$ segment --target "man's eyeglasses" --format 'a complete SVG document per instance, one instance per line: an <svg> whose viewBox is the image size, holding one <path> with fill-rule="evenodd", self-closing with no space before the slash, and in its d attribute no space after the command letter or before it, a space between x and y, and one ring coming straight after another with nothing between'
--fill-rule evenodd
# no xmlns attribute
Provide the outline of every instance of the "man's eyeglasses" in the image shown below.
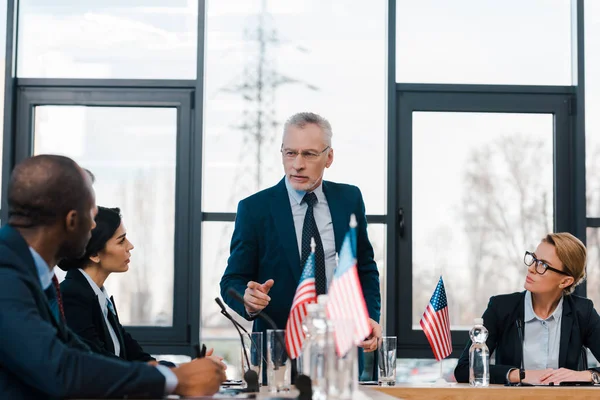
<svg viewBox="0 0 600 400"><path fill-rule="evenodd" d="M280 149L283 155L286 159L295 160L299 154L307 161L314 161L319 158L322 154L330 148L330 146L328 146L320 152L312 151L303 151L299 152L295 150L284 148Z"/></svg>
<svg viewBox="0 0 600 400"><path fill-rule="evenodd" d="M538 274L542 275L548 270L550 270L563 275L570 276L570 274L564 271L559 270L550 266L545 262L536 258L534 254L528 251L525 252L524 261L525 265L530 266L535 263L535 269Z"/></svg>

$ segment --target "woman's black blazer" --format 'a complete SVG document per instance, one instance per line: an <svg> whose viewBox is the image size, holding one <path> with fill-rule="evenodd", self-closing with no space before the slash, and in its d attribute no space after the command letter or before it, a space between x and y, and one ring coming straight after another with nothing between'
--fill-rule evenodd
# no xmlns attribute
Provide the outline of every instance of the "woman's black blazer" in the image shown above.
<svg viewBox="0 0 600 400"><path fill-rule="evenodd" d="M521 364L522 352L522 347L517 328L517 320L524 321L524 305L525 291L515 293L495 296L491 297L488 306L483 315L484 325L490 333L486 342L491 354L495 352L495 365L490 365L490 382L498 384L506 383L506 375L511 368L519 368ZM579 371L582 358L582 347L588 347L597 359L600 359L600 318L589 299L573 295L565 295L563 302L563 312L561 320L560 336L559 367ZM465 347L454 372L457 382L469 382L469 349L471 345L470 339Z"/></svg>
<svg viewBox="0 0 600 400"><path fill-rule="evenodd" d="M96 294L83 274L77 269L68 270L65 280L60 285L67 325L95 352L108 356L116 357L112 340ZM155 360L150 354L146 353L134 338L122 326L118 321L118 329L116 333L120 344L120 358L125 360L146 362ZM116 306L113 302L116 312Z"/></svg>

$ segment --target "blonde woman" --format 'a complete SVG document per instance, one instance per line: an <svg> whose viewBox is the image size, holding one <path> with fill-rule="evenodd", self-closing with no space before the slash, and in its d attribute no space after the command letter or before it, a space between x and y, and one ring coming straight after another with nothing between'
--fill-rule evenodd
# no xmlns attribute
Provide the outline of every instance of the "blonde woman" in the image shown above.
<svg viewBox="0 0 600 400"><path fill-rule="evenodd" d="M589 299L571 294L585 278L586 248L580 240L568 233L551 233L544 237L534 252L526 251L524 257L527 273L524 285L525 291L491 297L487 308L483 315L484 323L489 332L487 345L491 354L495 352L495 365L490 365L490 383L515 383L520 381L519 369L523 360L525 376L522 381L530 383L555 384L565 381L584 381L600 383L600 369L579 370L582 359L582 347L589 348L596 358L600 358L600 318ZM457 382L469 382L469 340L457 364L455 375Z"/></svg>

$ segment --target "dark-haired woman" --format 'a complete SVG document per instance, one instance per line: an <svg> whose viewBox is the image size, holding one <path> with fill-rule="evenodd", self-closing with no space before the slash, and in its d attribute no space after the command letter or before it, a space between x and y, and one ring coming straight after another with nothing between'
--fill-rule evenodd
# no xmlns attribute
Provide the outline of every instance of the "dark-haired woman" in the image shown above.
<svg viewBox="0 0 600 400"><path fill-rule="evenodd" d="M88 344L92 351L108 356L118 357L129 361L156 362L124 328L119 321L115 303L104 287L104 283L110 274L126 272L129 268L130 254L134 247L127 237L125 228L118 208L98 207L98 213L95 219L96 224L83 256L77 259L64 259L59 262L58 266L67 272L66 279L60 284L67 325ZM172 363L161 361L164 366L175 367ZM206 355L212 355L212 349ZM221 357L212 357L221 361Z"/></svg>

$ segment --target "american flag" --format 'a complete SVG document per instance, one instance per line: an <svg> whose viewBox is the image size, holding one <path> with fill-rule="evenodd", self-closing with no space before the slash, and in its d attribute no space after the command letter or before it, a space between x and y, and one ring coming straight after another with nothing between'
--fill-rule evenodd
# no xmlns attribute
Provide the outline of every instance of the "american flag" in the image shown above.
<svg viewBox="0 0 600 400"><path fill-rule="evenodd" d="M437 362L451 355L452 349L449 315L448 314L448 304L442 277L440 276L438 283L429 303L420 321L420 324L429 342Z"/></svg>
<svg viewBox="0 0 600 400"><path fill-rule="evenodd" d="M339 263L335 271L328 293L329 297L326 309L328 317L333 321L335 329L335 342L338 355L343 356L357 343L365 339L371 332L368 313L357 271L356 258L356 219L353 213L350 223L350 228L344 239L339 255Z"/></svg>
<svg viewBox="0 0 600 400"><path fill-rule="evenodd" d="M315 254L313 250L308 257L296 291L288 320L286 325L285 338L287 352L291 359L296 359L300 354L305 337L305 333L302 328L302 323L307 314L306 304L317 302L317 297L315 281Z"/></svg>

